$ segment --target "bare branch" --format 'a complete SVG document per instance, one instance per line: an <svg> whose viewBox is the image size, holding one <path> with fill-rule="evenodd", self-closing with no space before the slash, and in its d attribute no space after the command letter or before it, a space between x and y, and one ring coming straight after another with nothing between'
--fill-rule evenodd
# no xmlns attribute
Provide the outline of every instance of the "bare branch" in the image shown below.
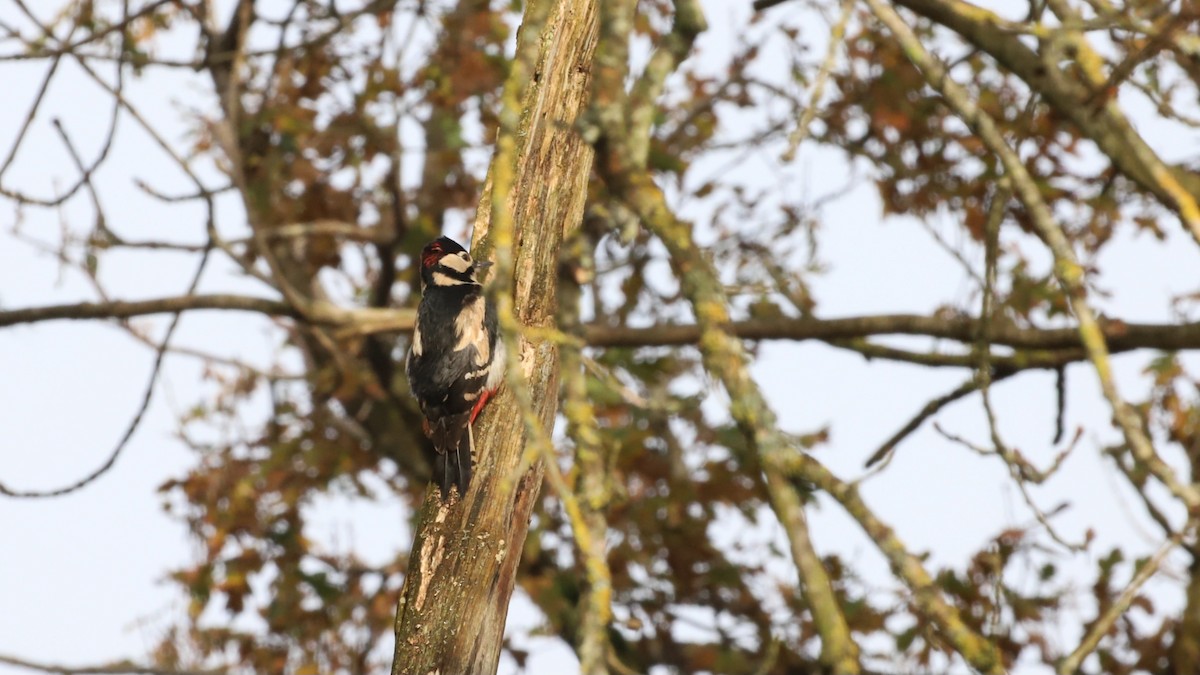
<svg viewBox="0 0 1200 675"><path fill-rule="evenodd" d="M875 315L830 319L811 319L786 317L744 320L732 323L731 328L736 337L752 340L799 340L816 339L824 341L885 335L916 335L957 341L970 345L979 335L980 322L965 316ZM1112 319L1102 319L1098 322L1101 333L1108 341L1112 352L1142 348L1176 350L1200 348L1200 323L1160 324L1134 324ZM589 344L609 347L674 346L694 344L701 338L699 325L665 324L647 328L590 324L585 334ZM1077 328L1037 329L996 322L983 337L988 343L1021 349L1052 350L1079 348L1083 345Z"/></svg>
<svg viewBox="0 0 1200 675"><path fill-rule="evenodd" d="M113 146L119 121L124 88L124 57L125 49L120 49L115 64L116 83L110 86L92 73L93 77L99 81L114 94L109 123L98 154L91 164L84 168L81 160L76 155L75 160L80 167L81 176L72 186L56 197L48 198L32 197L17 191L13 191L0 187L0 194L20 203L37 206L52 207L65 203L85 185L90 184L90 178L106 160ZM45 40L52 43L57 42L57 38L49 27L39 21L37 17L20 0L16 3L29 20L40 29ZM121 23L123 26L128 16L128 2L122 4L123 15ZM35 111L31 110L23 134ZM77 27L73 26L67 40L74 34ZM19 137L14 143L18 146L23 138ZM60 128L60 133L65 140L66 136ZM48 78L44 85L50 84ZM56 62L60 55L55 55ZM70 152L75 155L73 147ZM13 155L17 152L14 146Z"/></svg>
<svg viewBox="0 0 1200 675"><path fill-rule="evenodd" d="M77 23L72 25L72 33L68 35L65 41L58 46L51 48L40 46L36 47L28 54L5 56L4 60L20 60L50 58L57 60L65 55L75 56L80 48L100 41L114 33L121 32L123 35L134 21L150 15L162 7L173 4L183 4L178 0L156 0L137 10L124 16L118 21L71 43L70 38L78 27Z"/></svg>
<svg viewBox="0 0 1200 675"><path fill-rule="evenodd" d="M755 0L753 4L753 9L756 11L762 11L781 4L789 0Z"/></svg>
<svg viewBox="0 0 1200 675"><path fill-rule="evenodd" d="M17 134L8 153L0 167L0 182L11 166L35 118L47 91L61 62L61 55L54 57L28 111L20 129Z"/></svg>
<svg viewBox="0 0 1200 675"><path fill-rule="evenodd" d="M980 389L981 383L978 377L972 377L953 390L928 402L923 408L876 450L866 461L864 466L869 468L884 459L890 456L893 449L906 438L914 432L927 420L936 414L947 405L964 397Z"/></svg>
<svg viewBox="0 0 1200 675"><path fill-rule="evenodd" d="M934 425L935 430L947 440L967 448L979 455L985 457L992 455L998 456L1004 463L1012 479L1035 518L1053 540L1066 549L1073 552L1081 552L1087 549L1087 541L1076 543L1067 541L1051 523L1049 517L1034 500L1030 493L1028 483L1040 484L1057 472L1066 458L1076 446L1082 436L1081 432L1076 435L1064 450L1060 451L1050 467L1044 470L1039 470L1025 458L1019 451L1009 447L1000 440L991 408L985 392L984 396L985 408L988 412L994 447L988 448L979 446L944 430L938 424ZM1051 515L1065 508L1064 504L1054 510Z"/></svg>
<svg viewBox="0 0 1200 675"><path fill-rule="evenodd" d="M976 362L970 354L926 354L861 342L834 342L879 335L913 335L970 342L976 338L978 322L965 317L951 318L911 315L882 315L831 319L753 319L730 324L729 329L737 337L748 340L823 340L867 356L922 364L974 368ZM208 310L242 311L300 319L300 313L283 301L249 296L229 295L191 295L136 301L76 303L0 311L0 327L54 320L119 319L156 314ZM1070 329L1026 329L1009 326L991 330L987 341L1024 350L1012 356L990 356L994 378L1026 369L1052 369L1084 359L1078 333ZM1102 323L1113 354L1138 349L1181 350L1200 349L1200 324L1129 324L1113 320ZM381 308L339 308L319 304L308 322L336 327L335 339L382 333L406 333L411 331L414 317L411 309ZM681 346L698 344L701 334L698 326L670 324L641 328L586 324L582 331L587 345L597 347Z"/></svg>
<svg viewBox="0 0 1200 675"><path fill-rule="evenodd" d="M58 664L40 663L7 655L0 654L0 663L24 669L45 673L64 675L227 675L227 671L218 669L198 670L180 670L139 665L128 662L118 662L110 664L83 666L69 666Z"/></svg>
<svg viewBox="0 0 1200 675"><path fill-rule="evenodd" d="M1075 58L1092 92L1080 107L1095 112L1105 111L1112 119L1125 123L1127 130L1124 140L1135 160L1141 164L1152 182L1149 187L1160 195L1164 203L1177 212L1182 223L1196 242L1200 245L1200 209L1194 191L1196 184L1186 182L1194 177L1189 173L1177 176L1148 144L1136 142L1140 139L1115 102L1111 93L1128 74L1122 70L1128 65L1130 72L1142 56L1141 52L1127 59L1106 77L1102 71L1103 59L1074 25L1083 22L1082 16L1064 0L1046 0L1048 4L1064 23L1067 38L1074 51ZM1142 51L1146 53L1146 58L1172 40L1172 34L1196 19L1195 11L1182 11L1153 33Z"/></svg>
<svg viewBox="0 0 1200 675"><path fill-rule="evenodd" d="M11 310L0 310L0 327L52 320L113 319L123 319L138 316L199 310L228 310L254 312L274 316L298 317L299 313L283 302L262 298L232 295L185 295L180 296L139 301L119 301L96 303L76 303Z"/></svg>
<svg viewBox="0 0 1200 675"><path fill-rule="evenodd" d="M79 480L62 488L46 491L15 491L0 482L0 494L7 496L21 498L45 498L61 496L74 492L88 485L110 470L137 430L149 406L170 342L181 319L183 313L175 313L158 347L145 390L138 408L123 434L104 463L91 473ZM212 241L203 253L184 297L190 297L197 287L210 259L212 248Z"/></svg>

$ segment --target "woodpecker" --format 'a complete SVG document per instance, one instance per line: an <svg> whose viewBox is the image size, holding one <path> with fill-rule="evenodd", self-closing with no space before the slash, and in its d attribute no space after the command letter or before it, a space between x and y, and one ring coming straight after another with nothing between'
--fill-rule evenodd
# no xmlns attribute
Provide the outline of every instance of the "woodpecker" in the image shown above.
<svg viewBox="0 0 1200 675"><path fill-rule="evenodd" d="M425 418L424 429L436 452L433 471L443 501L448 501L451 486L457 486L460 497L465 496L472 474L473 441L471 427L482 408L502 383L505 366L503 343L499 340L495 307L484 295L477 273L492 265L490 261L473 261L469 253L453 240L443 236L424 246L420 260L422 298L419 304L406 367L411 389Z"/></svg>

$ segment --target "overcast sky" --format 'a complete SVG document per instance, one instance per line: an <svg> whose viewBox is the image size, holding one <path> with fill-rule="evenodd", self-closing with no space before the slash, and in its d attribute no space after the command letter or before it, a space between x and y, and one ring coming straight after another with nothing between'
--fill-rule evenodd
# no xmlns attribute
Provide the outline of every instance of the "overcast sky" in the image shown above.
<svg viewBox="0 0 1200 675"><path fill-rule="evenodd" d="M197 361L177 356L168 360L148 415L112 471L80 493L52 500L0 500L0 653L44 662L86 664L140 657L159 639L158 629L184 612L184 599L162 580L167 570L190 562L196 553L183 525L164 513L157 486L186 472L197 459L175 436L178 415L208 394ZM0 481L14 489L52 489L79 479L103 462L137 409L153 355L114 326L90 323L56 322L0 329L0 425L7 433L0 454ZM966 373L865 361L817 343L762 345L753 372L788 432L804 433L829 425L833 440L819 451L822 461L844 478L859 476L863 460L927 401L959 385ZM959 565L1004 527L1028 525L1032 518L997 460L980 458L944 441L927 426L903 444L889 470L864 485L865 498L915 552L931 551L929 566ZM930 311L940 304L965 301L970 289L959 268L914 222L882 219L878 200L868 180L824 211L820 254L831 270L812 284L828 315ZM1069 500L1073 508L1054 519L1066 537L1078 541L1089 527L1096 530L1095 557L1120 544L1136 554L1157 545L1129 490L1117 482L1097 450L1117 436L1105 427L1109 414L1089 368L1075 365L1068 370L1067 429L1085 423L1102 433L1086 437L1060 476L1033 493L1045 509ZM201 242L199 213L160 205L132 187L141 178L165 192L186 192L190 184L129 118L123 118L112 156L95 178L111 227L123 237ZM48 120L59 117L85 157L95 156L107 129L110 103L73 63L65 61L18 159L1 184L49 196L70 183L76 174ZM1168 295L1195 287L1198 252L1173 226L1167 244L1125 234L1104 260L1105 311L1128 320L1169 321ZM368 505L329 498L316 505L312 538L334 551L353 547L366 561L381 562L411 541L399 503ZM86 280L28 245L0 237L0 306L6 309L96 299ZM994 394L1006 438L1042 466L1053 457L1054 388L1052 375L1035 371L996 386ZM265 319L245 314L208 313L185 316L175 341L266 364L273 358L280 338ZM187 256L116 253L104 255L100 274L115 297L134 299L178 294L186 288L196 262ZM181 110L212 105L205 79L152 69L129 83L128 95L181 148L187 144ZM752 158L737 179L816 197L844 186L852 174L838 156L809 149L781 173L775 157ZM839 552L885 585L889 579L883 560L836 505L824 501L811 518L818 550ZM63 226L86 231L95 213L82 191L59 211L19 210L0 197L0 226L54 244ZM7 105L0 107L0 153L6 152L47 67L39 63L2 63ZM700 40L712 60L730 49L748 11L709 0L710 30ZM954 404L937 419L944 428L983 442L987 431L977 397ZM529 672L568 672L576 666L568 649L552 640L536 640ZM1119 381L1127 399L1146 391L1138 376L1148 357L1144 352L1116 359ZM217 265L203 279L201 291L265 292ZM1139 129L1169 157L1196 150L1194 137L1186 143L1145 122ZM539 621L530 601L517 594L509 629L531 628ZM1182 605L1170 580L1155 582L1162 611ZM777 537L780 533L730 528L723 539ZM221 204L224 224L236 223L239 206L230 195ZM0 0L0 20L20 24L17 8ZM1060 646L1072 647L1079 628L1064 624ZM957 238L954 223L934 222L941 231ZM715 392L708 408L719 411L723 402ZM813 28L814 53L825 37ZM143 321L161 332L163 319ZM0 675L19 672L0 666Z"/></svg>

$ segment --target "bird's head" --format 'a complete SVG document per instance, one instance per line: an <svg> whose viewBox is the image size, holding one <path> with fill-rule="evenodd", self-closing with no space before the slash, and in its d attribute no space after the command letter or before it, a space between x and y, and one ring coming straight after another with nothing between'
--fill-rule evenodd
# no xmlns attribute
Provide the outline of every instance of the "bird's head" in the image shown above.
<svg viewBox="0 0 1200 675"><path fill-rule="evenodd" d="M469 253L455 241L447 237L441 237L431 242L424 247L421 254L421 276L423 289L431 286L444 287L468 284L479 285L476 273L490 266L490 261L473 261Z"/></svg>

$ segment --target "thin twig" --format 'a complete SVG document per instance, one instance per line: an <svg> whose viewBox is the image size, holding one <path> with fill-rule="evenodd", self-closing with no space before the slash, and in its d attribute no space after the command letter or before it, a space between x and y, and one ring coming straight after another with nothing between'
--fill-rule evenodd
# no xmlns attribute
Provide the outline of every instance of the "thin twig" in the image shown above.
<svg viewBox="0 0 1200 675"><path fill-rule="evenodd" d="M1057 455L1055 461L1049 469L1038 471L1017 451L1003 445L997 436L993 436L993 442L998 444L992 448L981 447L945 430L939 425L935 424L933 429L947 440L962 446L984 457L995 455L1001 458L1027 506L1033 514L1038 523L1043 526L1053 541L1073 552L1085 551L1087 542L1072 543L1060 534L1050 521L1049 517L1033 499L1028 487L1028 483L1040 484L1057 472L1065 459L1076 446L1078 441L1082 437L1082 433L1077 433L1071 444ZM1060 511L1061 507L1053 512Z"/></svg>
<svg viewBox="0 0 1200 675"><path fill-rule="evenodd" d="M16 498L48 498L61 496L72 493L92 483L111 469L137 430L149 407L162 365L165 359L170 341L183 315L182 313L175 313L157 350L149 378L138 408L122 435L104 463L91 473L79 480L61 488L46 491L32 490L13 490L0 482L0 494ZM185 298L194 293L207 266L212 248L211 245L202 253L200 261L186 292Z"/></svg>
<svg viewBox="0 0 1200 675"><path fill-rule="evenodd" d="M0 194L23 204L46 207L55 207L64 203L77 193L90 179L91 175L100 167L107 158L113 146L120 116L121 102L124 89L124 50L122 49L115 62L116 81L114 85L103 84L114 94L114 99L109 123L98 154L91 164L81 171L81 176L73 185L56 197L48 198L33 197L17 191L7 190L0 186ZM17 5L31 22L35 24L42 32L44 39L52 43L58 41L50 27L45 25L20 0L16 0ZM128 0L122 2L123 19L128 17Z"/></svg>
<svg viewBox="0 0 1200 675"><path fill-rule="evenodd" d="M914 432L927 420L936 414L947 405L962 398L979 389L981 385L979 377L973 376L949 392L930 401L903 426L883 443L864 463L864 467L869 468L887 457L890 461L891 451L906 438Z"/></svg>
<svg viewBox="0 0 1200 675"><path fill-rule="evenodd" d="M788 137L788 145L782 156L783 161L790 162L794 159L796 151L807 137L811 124L815 117L836 60L838 49L844 40L847 27L855 4L855 0L841 0L841 13L838 20L831 28L825 55L818 70L807 105L803 110L796 127Z"/></svg>
<svg viewBox="0 0 1200 675"><path fill-rule="evenodd" d="M1151 557L1140 568L1120 595L1112 603L1107 610L1092 626L1075 650L1060 663L1057 672L1061 675L1074 675L1079 669L1084 659L1096 649L1100 641L1113 625L1130 607L1140 589L1157 571L1167 556L1183 540L1183 534L1179 533L1165 541Z"/></svg>
<svg viewBox="0 0 1200 675"><path fill-rule="evenodd" d="M46 93L62 60L61 54L53 58L30 107L3 163L0 167L0 182L11 166L35 118ZM68 41L74 33L77 24L73 24L71 32L67 37Z"/></svg>

